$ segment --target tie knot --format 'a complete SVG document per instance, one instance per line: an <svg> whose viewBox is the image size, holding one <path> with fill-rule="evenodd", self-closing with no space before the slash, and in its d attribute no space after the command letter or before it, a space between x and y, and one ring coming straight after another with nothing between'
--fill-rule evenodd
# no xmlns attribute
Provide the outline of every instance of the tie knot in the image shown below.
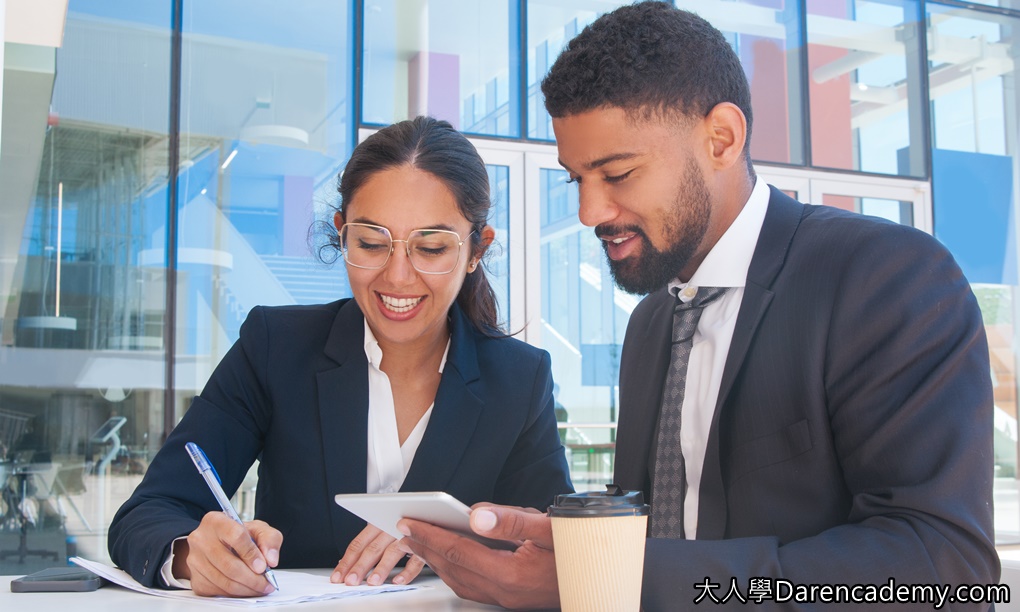
<svg viewBox="0 0 1020 612"><path fill-rule="evenodd" d="M702 287L698 288L690 286L686 286L681 293L680 287L674 288L673 293L677 300L676 309L683 309L702 308L722 295L728 290L728 287ZM680 296L687 297L690 293L694 293L693 297L689 299L685 302Z"/></svg>
<svg viewBox="0 0 1020 612"><path fill-rule="evenodd" d="M680 299L680 293L674 289L674 294L677 298L674 310L673 325L673 343L690 342L696 329L702 313L705 306L725 293L728 288L722 287L702 287L698 288L689 286L683 290L688 296L692 291L695 295L689 301L685 302Z"/></svg>

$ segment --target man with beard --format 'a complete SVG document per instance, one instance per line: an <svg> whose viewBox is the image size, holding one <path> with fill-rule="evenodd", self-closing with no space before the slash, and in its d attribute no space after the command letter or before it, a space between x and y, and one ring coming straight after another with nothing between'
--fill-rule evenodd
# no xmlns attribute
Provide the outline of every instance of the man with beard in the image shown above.
<svg viewBox="0 0 1020 612"><path fill-rule="evenodd" d="M644 610L688 609L710 582L720 598L735 584L746 596L752 578L783 579L797 585L996 584L1000 567L992 539L992 399L987 345L975 296L950 254L930 236L911 228L831 208L802 205L756 178L750 160L751 107L746 76L722 33L692 14L655 1L626 6L599 18L568 45L542 83L562 164L580 189L579 219L602 239L616 282L627 291L647 294L630 319L621 359L619 427L615 479L623 488L642 490L651 503L642 598ZM483 536L525 541L516 552L494 551L424 523L403 520L404 547L422 557L460 596L511 607L549 607L558 604L549 518L504 507L475 508L471 525Z"/></svg>

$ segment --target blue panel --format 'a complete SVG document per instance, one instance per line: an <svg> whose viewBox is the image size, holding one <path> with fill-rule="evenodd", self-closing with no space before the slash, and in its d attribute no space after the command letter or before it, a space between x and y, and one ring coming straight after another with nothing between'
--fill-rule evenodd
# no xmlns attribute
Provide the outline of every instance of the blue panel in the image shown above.
<svg viewBox="0 0 1020 612"><path fill-rule="evenodd" d="M581 344L582 386L613 386L618 385L619 358L622 345L616 344Z"/></svg>
<svg viewBox="0 0 1020 612"><path fill-rule="evenodd" d="M1012 158L1004 156L935 149L933 153L933 195L935 236L950 249L970 282L1017 285L1016 246L1014 228L1014 209L1012 199Z"/></svg>

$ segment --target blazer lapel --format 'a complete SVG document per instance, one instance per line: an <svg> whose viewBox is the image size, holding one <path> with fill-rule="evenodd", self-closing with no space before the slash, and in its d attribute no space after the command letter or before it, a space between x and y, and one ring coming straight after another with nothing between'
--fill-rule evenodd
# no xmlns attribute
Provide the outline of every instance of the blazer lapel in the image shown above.
<svg viewBox="0 0 1020 612"><path fill-rule="evenodd" d="M766 214L751 263L731 345L725 364L716 406L711 425L699 490L698 539L720 539L724 537L727 518L725 490L721 470L719 436L720 418L755 334L774 296L770 288L785 262L789 248L800 222L804 207L770 185L771 194Z"/></svg>
<svg viewBox="0 0 1020 612"><path fill-rule="evenodd" d="M430 420L400 491L444 491L451 480L471 440L484 405L484 395L481 385L474 328L455 303L450 316L451 337L450 346Z"/></svg>
<svg viewBox="0 0 1020 612"><path fill-rule="evenodd" d="M364 351L364 317L355 300L349 300L339 309L323 352L338 365L317 373L320 431L327 487L330 493L351 492L365 492L367 484L368 363ZM346 511L334 504L331 510L334 537L339 550L345 550L349 542L343 539L338 531Z"/></svg>
<svg viewBox="0 0 1020 612"><path fill-rule="evenodd" d="M745 357L755 332L763 317L773 296L770 288L785 263L789 248L800 222L804 207L770 185L771 195L759 239L748 272L748 276L732 342L725 365L716 407L724 405Z"/></svg>
<svg viewBox="0 0 1020 612"><path fill-rule="evenodd" d="M620 364L628 364L620 373L620 387L621 407L618 421L617 444L618 451L613 481L627 489L645 491L646 499L650 499L650 473L654 466L657 424L661 405L661 394L669 364L672 321L673 299L667 291L663 290L646 297L650 311L642 328L629 330ZM633 358L628 355L635 351L641 356Z"/></svg>

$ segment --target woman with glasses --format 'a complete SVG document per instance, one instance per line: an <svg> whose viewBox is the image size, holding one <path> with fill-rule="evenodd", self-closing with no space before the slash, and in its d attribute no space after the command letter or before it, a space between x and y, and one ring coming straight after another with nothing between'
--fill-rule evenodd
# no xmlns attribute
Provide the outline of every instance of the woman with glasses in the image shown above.
<svg viewBox="0 0 1020 612"><path fill-rule="evenodd" d="M445 491L469 505L482 501L545 509L558 494L572 490L563 449L556 431L549 354L507 336L498 323L496 300L481 263L495 232L487 223L491 205L486 167L474 147L445 121L422 117L385 127L357 146L339 179L340 198L327 248L338 250L345 262L353 298L318 306L257 307L249 314L234 345L154 459L140 485L115 516L109 532L110 558L146 586L192 588L201 595L255 596L274 590L262 573L266 567L334 567L332 582L381 584L404 557L392 538L333 503L335 493L415 491ZM260 459L254 519L245 530L220 510L184 448L189 441L203 448L231 496L255 460ZM412 556L392 582L405 585L421 572L423 560Z"/></svg>

